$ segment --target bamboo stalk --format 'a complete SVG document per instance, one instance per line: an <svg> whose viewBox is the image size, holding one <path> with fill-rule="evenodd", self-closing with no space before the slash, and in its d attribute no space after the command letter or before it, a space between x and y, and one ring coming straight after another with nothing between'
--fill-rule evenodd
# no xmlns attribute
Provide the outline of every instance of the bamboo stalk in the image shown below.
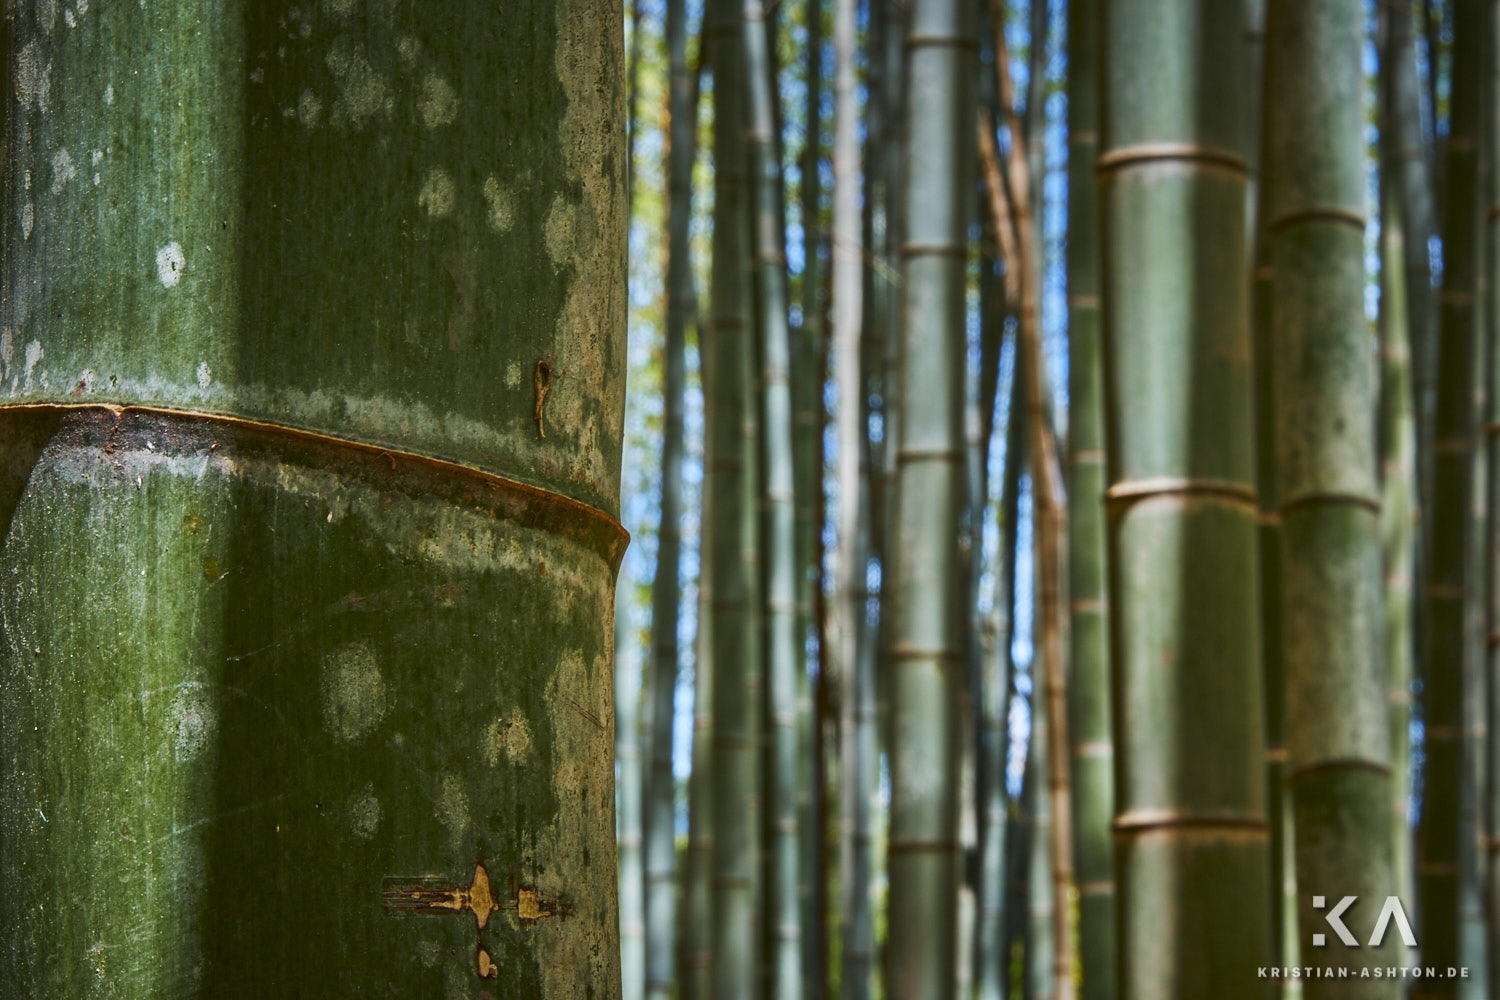
<svg viewBox="0 0 1500 1000"><path fill-rule="evenodd" d="M963 428L965 335L964 302L968 175L972 158L974 10L968 0L914 0L907 33L903 155L907 182L902 194L902 298L899 383L900 427L897 443L897 555L894 566L889 688L891 719L890 935L886 996L892 1000L949 1000L954 994L958 731L956 713L962 669L956 540L965 490Z"/></svg>
<svg viewBox="0 0 1500 1000"><path fill-rule="evenodd" d="M1364 139L1361 9L1357 0L1316 5L1270 0L1267 22L1264 189L1267 253L1272 268L1270 318L1277 494L1282 537L1281 582L1287 713L1287 769L1295 813L1295 857L1301 927L1321 923L1317 897L1356 895L1380 897L1391 892L1389 713L1379 627L1382 596L1375 420L1377 396L1364 310ZM1372 970L1400 964L1399 941L1387 935L1382 946L1368 946L1340 957L1348 967ZM1371 909L1344 920L1358 939L1369 942L1378 911ZM1308 997L1344 996L1345 985L1316 977L1303 984ZM1398 981L1360 987L1369 996L1398 996Z"/></svg>
<svg viewBox="0 0 1500 1000"><path fill-rule="evenodd" d="M1110 558L1111 657L1114 668L1119 989L1122 997L1245 997L1265 995L1256 970L1270 959L1263 697L1260 669L1252 353L1248 325L1245 52L1239 21L1205 0L1105 0L1101 24L1105 96L1101 153L1104 246L1103 303Z"/></svg>
<svg viewBox="0 0 1500 1000"><path fill-rule="evenodd" d="M751 373L755 370L749 299L749 195L744 167L748 160L743 139L743 7L739 0L713 0L704 15L713 19L707 33L714 76L714 224L712 270L712 324L706 370L708 464L707 505L715 514L707 532L712 541L709 559L714 611L711 622L713 685L713 834L712 995L720 1000L747 1000L758 995L758 861L760 849L759 642L756 624L756 421Z"/></svg>
<svg viewBox="0 0 1500 1000"><path fill-rule="evenodd" d="M542 18L495 5L312 6L232 1L211 5L10 6L3 27L7 82L0 198L0 301L5 391L0 413L0 564L8 584L0 614L0 919L6 996L473 996L501 981L518 996L617 996L620 981L613 778L613 582L625 540L618 518L625 359L625 74L621 3L562 0Z"/></svg>
<svg viewBox="0 0 1500 1000"><path fill-rule="evenodd" d="M1098 38L1095 0L1072 0L1069 6L1069 173L1067 286L1069 350L1068 491L1069 670L1068 691L1073 807L1076 823L1072 847L1079 894L1079 944L1082 1000L1112 1000L1115 994L1113 845L1109 827L1114 815L1112 726L1109 701L1110 675L1105 558L1105 468L1099 318L1099 194L1096 176L1098 141Z"/></svg>
<svg viewBox="0 0 1500 1000"><path fill-rule="evenodd" d="M1462 892L1458 873L1465 854L1463 825L1465 716L1465 595L1466 539L1470 517L1473 411L1471 373L1474 345L1478 213L1474 210L1477 176L1482 8L1477 0L1456 0L1449 130L1442 184L1443 286L1439 299L1436 409L1433 424L1433 465L1432 542L1427 566L1426 675L1423 693L1426 743L1423 803L1419 834L1419 891L1422 902L1422 959L1424 963L1458 966L1461 955L1460 939ZM1414 997L1456 997L1457 983L1435 981L1418 985Z"/></svg>

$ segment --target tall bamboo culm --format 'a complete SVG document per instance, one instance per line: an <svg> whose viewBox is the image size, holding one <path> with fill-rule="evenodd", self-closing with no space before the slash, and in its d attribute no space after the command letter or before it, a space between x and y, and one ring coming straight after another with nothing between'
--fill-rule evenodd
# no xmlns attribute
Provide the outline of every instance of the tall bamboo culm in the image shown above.
<svg viewBox="0 0 1500 1000"><path fill-rule="evenodd" d="M765 878L762 919L768 994L783 1000L795 1000L802 995L801 858L798 815L799 740L798 727L799 678L803 673L803 637L798 634L794 456L792 440L791 340L787 316L787 288L773 73L765 13L761 0L744 0L743 46L747 103L746 140L751 179L755 336L759 383L760 529L759 544L763 624L762 677L768 727L762 802L765 809Z"/></svg>
<svg viewBox="0 0 1500 1000"><path fill-rule="evenodd" d="M954 996L958 721L955 716L963 667L960 631L964 617L956 597L961 575L955 543L966 486L963 428L965 341L964 281L974 126L974 12L971 0L914 0L908 24L905 105L902 270L899 391L901 414L896 476L898 510L921 515L897 517L889 678L891 725L890 936L886 996L892 1000L946 1000Z"/></svg>
<svg viewBox="0 0 1500 1000"><path fill-rule="evenodd" d="M1486 462L1486 534L1483 545L1484 574L1481 591L1485 603L1484 644L1481 672L1486 708L1485 781L1482 804L1483 894L1487 911L1488 983L1500 983L1500 295L1494 294L1500 287L1500 2L1490 0L1486 7L1485 110L1482 137L1484 144L1485 266L1486 282L1483 320L1484 366L1487 385L1483 433Z"/></svg>
<svg viewBox="0 0 1500 1000"><path fill-rule="evenodd" d="M714 76L714 218L711 285L712 327L706 360L707 448L707 503L714 516L708 527L713 612L710 621L713 680L712 938L710 943L712 994L718 1000L750 1000L758 995L759 914L757 904L760 844L759 665L754 554L758 537L753 373L756 369L749 299L749 194L745 177L743 33L743 0L710 0L704 15L713 18L707 37Z"/></svg>
<svg viewBox="0 0 1500 1000"><path fill-rule="evenodd" d="M1473 387L1471 378L1476 317L1478 211L1474 208L1478 177L1478 135L1480 116L1480 47L1483 15L1483 0L1455 0L1449 132L1444 155L1442 208L1443 282L1439 295L1439 339L1436 362L1437 387L1433 429L1431 545L1426 567L1426 674L1423 693L1426 749L1418 866L1423 965L1460 965L1461 866L1466 852L1462 819L1464 792L1466 538L1471 503L1470 466L1473 455ZM1419 983L1412 995L1420 1000L1457 996L1457 983L1436 979Z"/></svg>
<svg viewBox="0 0 1500 1000"><path fill-rule="evenodd" d="M866 294L860 212L861 184L856 86L856 0L833 0L833 23L835 120L833 151L832 304L833 364L837 387L839 536L834 610L836 647L823 662L834 665L841 681L840 830L841 996L846 1000L863 1000L870 995L873 930L870 895L870 817L875 789L876 751L874 725L874 637L868 619L867 567L870 538L868 411L863 305Z"/></svg>
<svg viewBox="0 0 1500 1000"><path fill-rule="evenodd" d="M683 485L686 326L694 308L689 240L694 119L692 111L693 89L687 72L685 0L667 0L666 28L669 63L669 111L667 239L667 303L663 352L663 435L657 561L652 593L651 664L649 675L649 766L645 781L647 799L645 819L647 953L646 988L648 999L665 1000L674 991L678 908L675 780L672 763L675 700L679 659L679 621Z"/></svg>
<svg viewBox="0 0 1500 1000"><path fill-rule="evenodd" d="M1414 900L1413 845L1410 828L1411 796L1410 736L1414 642L1412 615L1418 523L1415 415L1413 411L1411 358L1403 225L1398 181L1400 162L1390 121L1393 110L1391 75L1383 71L1381 86L1381 262L1380 349L1381 367L1379 439L1382 451L1381 510L1384 559L1384 650L1390 738L1392 862L1394 892L1404 900ZM1385 42L1389 53L1390 27L1386 27Z"/></svg>
<svg viewBox="0 0 1500 1000"><path fill-rule="evenodd" d="M1117 772L1115 829L1120 994L1126 998L1165 996L1236 998L1263 995L1256 971L1270 957L1263 702L1260 666L1251 346L1247 324L1245 51L1239 22L1205 0L1105 0L1100 36L1104 41L1102 178L1103 182L1105 379L1110 553L1110 599Z"/></svg>
<svg viewBox="0 0 1500 1000"><path fill-rule="evenodd" d="M1271 0L1268 7L1263 171L1267 250L1271 270L1270 343L1277 493L1282 539L1281 586L1287 718L1287 781L1292 793L1300 927L1320 925L1329 902L1350 895L1384 898L1393 891L1390 833L1389 717L1382 650L1383 586L1375 427L1377 392L1364 307L1365 151L1361 54L1363 19L1359 0L1306 4L1290 0ZM1384 945L1351 951L1344 961L1352 967L1380 968L1404 963L1395 934L1385 936ZM1379 909L1370 906L1343 919L1361 942L1369 941ZM1309 997L1343 996L1346 984L1315 977L1303 985ZM1362 987L1363 995L1396 997L1401 984L1390 980Z"/></svg>
<svg viewBox="0 0 1500 1000"><path fill-rule="evenodd" d="M643 674L639 630L634 626L632 597L629 586L618 588L615 601L616 699L615 755L619 773L616 792L619 885L620 959L623 1000L639 1000L644 996L646 974L645 882L642 810L643 805L640 701Z"/></svg>
<svg viewBox="0 0 1500 1000"><path fill-rule="evenodd" d="M1098 98L1099 39L1096 0L1071 0L1068 11L1069 102L1068 107L1069 162L1067 267L1069 362L1068 530L1069 640L1069 727L1074 810L1073 853L1079 903L1079 945L1082 1000L1113 1000L1115 988L1113 844L1109 828L1114 816L1113 761L1105 556L1105 475L1099 285Z"/></svg>
<svg viewBox="0 0 1500 1000"><path fill-rule="evenodd" d="M9 996L474 996L501 981L519 996L616 996L620 981L613 780L613 628L625 366L625 110L621 3L563 0L537 13L505 5L308 5L230 0L212 5L9 5L5 10L0 306L6 390L0 412L0 564L9 586L0 602L0 993ZM513 934L501 909L533 913L536 933ZM45 67L45 87L13 89L25 66Z"/></svg>

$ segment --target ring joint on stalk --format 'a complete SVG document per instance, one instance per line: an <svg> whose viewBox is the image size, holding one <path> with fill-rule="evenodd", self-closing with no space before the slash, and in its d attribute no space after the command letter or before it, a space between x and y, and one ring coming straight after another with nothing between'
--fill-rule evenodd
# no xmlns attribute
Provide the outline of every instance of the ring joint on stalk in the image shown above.
<svg viewBox="0 0 1500 1000"><path fill-rule="evenodd" d="M1248 177L1250 169L1245 158L1237 153L1218 148L1187 143L1137 143L1111 149L1098 157L1096 171L1101 174L1108 174L1132 166L1163 162L1177 162L1215 168Z"/></svg>
<svg viewBox="0 0 1500 1000"><path fill-rule="evenodd" d="M1267 227L1268 235L1275 235L1301 224L1324 222L1350 226L1361 233L1365 231L1368 220L1363 213L1350 209L1337 206L1322 206L1309 208L1283 214L1270 222Z"/></svg>
<svg viewBox="0 0 1500 1000"><path fill-rule="evenodd" d="M1320 760L1290 768L1285 779L1290 784L1319 773L1336 770L1365 770L1384 777L1389 777L1393 771L1387 763L1362 758L1345 757Z"/></svg>
<svg viewBox="0 0 1500 1000"><path fill-rule="evenodd" d="M1294 495L1280 504L1277 512L1280 517L1284 517L1289 513L1301 508L1312 506L1350 506L1362 508L1378 516L1382 513L1382 506L1379 498L1364 494L1329 491L1327 492L1307 492Z"/></svg>
<svg viewBox="0 0 1500 1000"><path fill-rule="evenodd" d="M1183 829L1239 831L1255 834L1269 833L1269 824L1264 817L1256 815L1225 813L1197 813L1166 809L1144 809L1129 811L1119 814L1112 823L1112 829L1118 836L1160 830Z"/></svg>
<svg viewBox="0 0 1500 1000"><path fill-rule="evenodd" d="M1129 506L1142 501L1162 497L1200 497L1249 507L1258 513L1260 504L1256 491L1248 485L1226 480L1167 477L1157 477L1134 480L1124 480L1111 485L1105 490L1105 502L1113 509Z"/></svg>

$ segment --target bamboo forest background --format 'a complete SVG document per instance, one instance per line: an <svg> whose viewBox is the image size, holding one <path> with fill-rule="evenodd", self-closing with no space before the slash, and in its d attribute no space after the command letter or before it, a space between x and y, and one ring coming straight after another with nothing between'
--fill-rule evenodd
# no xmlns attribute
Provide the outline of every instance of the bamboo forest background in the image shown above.
<svg viewBox="0 0 1500 1000"><path fill-rule="evenodd" d="M1252 0L1224 5L1183 0L626 0L631 185L629 356L622 518L632 537L616 601L617 806L624 997L982 997L1488 996L1500 980L1500 741L1498 653L1500 314L1492 294L1500 200L1500 4L1468 0ZM1336 952L1312 945L1334 900L1361 895L1344 919L1363 945L1386 895L1400 896L1420 942ZM1394 980L1264 979L1266 967L1419 968Z"/></svg>

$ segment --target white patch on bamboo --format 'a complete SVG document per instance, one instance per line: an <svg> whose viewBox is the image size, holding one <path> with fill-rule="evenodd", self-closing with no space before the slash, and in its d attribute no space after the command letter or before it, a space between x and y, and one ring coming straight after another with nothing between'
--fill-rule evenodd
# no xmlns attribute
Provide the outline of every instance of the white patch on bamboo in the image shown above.
<svg viewBox="0 0 1500 1000"><path fill-rule="evenodd" d="M54 29L58 10L57 0L37 0L35 11L37 24L45 34L50 35Z"/></svg>
<svg viewBox="0 0 1500 1000"><path fill-rule="evenodd" d="M321 119L322 113L322 102L314 92L309 89L305 89L299 99L297 116L302 125L309 130L317 127Z"/></svg>
<svg viewBox="0 0 1500 1000"><path fill-rule="evenodd" d="M196 379L200 389L207 390L212 382L212 372L210 366L205 362L200 362L196 370Z"/></svg>
<svg viewBox="0 0 1500 1000"><path fill-rule="evenodd" d="M415 37L408 35L403 35L396 41L396 48L398 56L408 67L415 63L421 45Z"/></svg>
<svg viewBox="0 0 1500 1000"><path fill-rule="evenodd" d="M419 97L419 111L422 122L429 129L450 124L455 120L459 103L458 96L453 86L444 78L436 74L428 74L422 84Z"/></svg>
<svg viewBox="0 0 1500 1000"><path fill-rule="evenodd" d="M445 774L442 779L440 792L436 802L439 820L448 831L450 847L455 854L462 854L469 821L469 806L467 796L460 779L455 774Z"/></svg>
<svg viewBox="0 0 1500 1000"><path fill-rule="evenodd" d="M340 94L330 113L330 123L336 126L351 126L356 130L361 129L369 119L387 107L387 85L368 60L364 47L351 36L345 35L336 40L324 60L335 78Z"/></svg>
<svg viewBox="0 0 1500 1000"><path fill-rule="evenodd" d="M44 355L43 347L38 340L32 340L25 346L25 356L23 372L23 391L31 391L33 386L33 371Z"/></svg>
<svg viewBox="0 0 1500 1000"><path fill-rule="evenodd" d="M386 711L385 685L374 654L364 643L356 642L344 646L325 656L322 665L322 692L325 724L342 742L353 742L367 735L382 719Z"/></svg>
<svg viewBox="0 0 1500 1000"><path fill-rule="evenodd" d="M438 168L433 168L428 174L418 197L418 203L432 218L443 218L448 216L452 211L456 197L454 183L446 172Z"/></svg>
<svg viewBox="0 0 1500 1000"><path fill-rule="evenodd" d="M11 374L11 365L14 354L14 343L12 330L8 326L0 330L0 381L9 378Z"/></svg>
<svg viewBox="0 0 1500 1000"><path fill-rule="evenodd" d="M43 64L38 42L33 39L17 53L14 76L17 100L24 107L44 112L49 110L51 62Z"/></svg>
<svg viewBox="0 0 1500 1000"><path fill-rule="evenodd" d="M158 250L156 256L156 262L159 280L164 287L169 289L174 287L180 282L185 265L185 258L182 247L174 240Z"/></svg>
<svg viewBox="0 0 1500 1000"><path fill-rule="evenodd" d="M216 732L218 719L216 706L205 696L201 685L193 684L181 688L171 708L171 720L174 727L174 744L175 760L184 761L196 758L209 746Z"/></svg>
<svg viewBox="0 0 1500 1000"><path fill-rule="evenodd" d="M112 105L114 101L114 93L112 84L106 86L103 97L104 103L107 105Z"/></svg>
<svg viewBox="0 0 1500 1000"><path fill-rule="evenodd" d="M23 234L23 240L29 240L34 228L35 214L34 204L29 200L22 206L21 215L21 222Z"/></svg>
<svg viewBox="0 0 1500 1000"><path fill-rule="evenodd" d="M576 207L559 195L554 198L545 223L544 242L548 256L556 266L562 266L571 261L575 249L576 233Z"/></svg>
<svg viewBox="0 0 1500 1000"><path fill-rule="evenodd" d="M490 175L486 180L483 187L483 194L488 206L488 221L491 229L499 233L506 233L514 226L514 202L510 192L503 187L494 175Z"/></svg>
<svg viewBox="0 0 1500 1000"><path fill-rule="evenodd" d="M487 729L482 749L488 763L492 766L498 765L502 754L513 764L520 764L525 760L532 746L532 738L526 720L518 708L513 708L509 716L496 719Z"/></svg>
<svg viewBox="0 0 1500 1000"><path fill-rule="evenodd" d="M52 179L51 194L56 195L62 193L67 183L76 177L78 172L67 149L62 147L52 157L51 163L53 174Z"/></svg>
<svg viewBox="0 0 1500 1000"><path fill-rule="evenodd" d="M77 18L73 9L69 8L64 8L63 16L67 27L71 29L77 27Z"/></svg>
<svg viewBox="0 0 1500 1000"><path fill-rule="evenodd" d="M507 365L504 377L506 387L510 389L518 389L522 383L522 366L517 362L512 362Z"/></svg>
<svg viewBox="0 0 1500 1000"><path fill-rule="evenodd" d="M376 835L382 815L382 805L374 793L373 783L367 783L361 791L350 798L348 808L351 830L359 839L370 840Z"/></svg>
<svg viewBox="0 0 1500 1000"><path fill-rule="evenodd" d="M357 0L324 0L324 10L330 16L336 19L344 19L350 17L354 12L357 5Z"/></svg>

